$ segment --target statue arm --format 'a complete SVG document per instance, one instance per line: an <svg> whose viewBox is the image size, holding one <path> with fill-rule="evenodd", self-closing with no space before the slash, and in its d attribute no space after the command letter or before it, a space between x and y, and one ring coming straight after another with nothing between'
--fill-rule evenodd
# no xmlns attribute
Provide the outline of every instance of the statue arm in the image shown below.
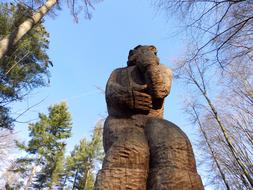
<svg viewBox="0 0 253 190"><path fill-rule="evenodd" d="M172 71L164 65L160 64L158 65L150 65L146 68L145 77L149 86L152 96L153 96L156 98L164 98L169 94L171 86L172 76Z"/></svg>
<svg viewBox="0 0 253 190"><path fill-rule="evenodd" d="M109 106L113 106L126 107L133 108L133 98L131 98L131 93L128 88L123 86L118 83L117 78L117 77L120 73L119 74L120 70L119 69L115 69L111 74L106 86L106 101Z"/></svg>
<svg viewBox="0 0 253 190"><path fill-rule="evenodd" d="M151 96L145 93L144 93L140 91L147 87L144 85L135 86L134 88L131 88L123 86L117 81L117 77L122 75L122 73L120 73L120 69L113 71L107 83L106 90L106 99L108 106L110 106L122 108L134 109L149 110L152 106L152 100Z"/></svg>
<svg viewBox="0 0 253 190"><path fill-rule="evenodd" d="M166 66L162 64L161 64L159 65L158 65L160 73L162 80L161 89L157 89L160 90L161 90L161 92L158 91L157 93L159 94L160 93L160 96L163 98L169 95L171 87L172 79L173 75L171 69L170 69Z"/></svg>

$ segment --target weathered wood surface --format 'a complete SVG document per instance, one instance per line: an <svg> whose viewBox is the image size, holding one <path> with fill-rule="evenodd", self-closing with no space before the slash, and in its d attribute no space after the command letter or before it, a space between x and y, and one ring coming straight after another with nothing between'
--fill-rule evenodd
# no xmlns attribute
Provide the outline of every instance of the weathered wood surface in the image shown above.
<svg viewBox="0 0 253 190"><path fill-rule="evenodd" d="M113 71L107 83L106 92L106 99L109 116L106 120L104 127L103 142L106 155L104 159L102 168L99 172L96 179L95 190L203 190L203 186L200 178L197 173L195 160L190 141L187 137L177 126L170 122L163 119L164 99L170 92L172 73L166 66L160 64L156 54L156 48L153 46L138 46L129 52L128 63L128 67L117 69Z"/></svg>
<svg viewBox="0 0 253 190"><path fill-rule="evenodd" d="M149 190L202 190L203 186L200 178L197 173L195 160L190 141L182 130L174 124L168 121L161 119L156 118L148 121L145 127L145 133L147 137L150 149L150 153L149 174L147 186Z"/></svg>

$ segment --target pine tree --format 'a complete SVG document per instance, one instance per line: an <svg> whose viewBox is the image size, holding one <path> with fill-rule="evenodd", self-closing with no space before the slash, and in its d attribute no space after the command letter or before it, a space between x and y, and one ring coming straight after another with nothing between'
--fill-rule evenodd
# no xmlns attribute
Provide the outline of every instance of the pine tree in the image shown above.
<svg viewBox="0 0 253 190"><path fill-rule="evenodd" d="M103 123L99 122L97 126L95 127L93 131L92 138L90 141L86 140L85 138L80 141L79 145L76 145L71 153L71 155L67 157L66 164L66 175L64 176L68 181L68 185L71 189L86 190L91 190L93 189L94 181L94 174L96 166L96 165L101 164L101 162L103 157L102 142L102 129Z"/></svg>
<svg viewBox="0 0 253 190"><path fill-rule="evenodd" d="M29 156L17 160L17 163L24 164L25 167L18 167L18 171L26 171L28 179L25 189L27 189L32 185L36 189L41 189L45 187L52 189L58 184L60 176L63 171L63 166L65 147L66 145L65 140L71 136L71 130L72 126L71 121L71 116L67 109L66 103L62 103L51 106L48 110L50 114L46 115L41 113L39 115L39 121L35 123L29 124L30 138L31 138L27 145L18 143L19 148L27 152Z"/></svg>

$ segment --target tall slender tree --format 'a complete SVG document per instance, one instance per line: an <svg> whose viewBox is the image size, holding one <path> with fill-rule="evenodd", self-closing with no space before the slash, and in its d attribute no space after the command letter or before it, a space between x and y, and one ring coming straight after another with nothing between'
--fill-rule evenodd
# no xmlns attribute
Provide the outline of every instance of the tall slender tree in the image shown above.
<svg viewBox="0 0 253 190"><path fill-rule="evenodd" d="M15 118L10 117L10 109L8 105L13 102L22 100L32 89L39 87L44 86L48 84L49 71L48 65L51 63L48 56L46 52L48 48L49 41L48 39L49 35L45 29L42 23L40 21L29 33L29 35L25 36L16 46L9 49L9 53L5 57L5 59L0 60L0 128L7 128L9 129L13 127L13 121L15 121ZM5 3L0 3L0 39L6 35L14 29L18 24L24 20L23 14L29 14L29 9L21 5L16 5Z"/></svg>
<svg viewBox="0 0 253 190"><path fill-rule="evenodd" d="M96 166L101 164L102 158L103 158L102 139L102 129L103 123L100 121L94 129L92 135L91 140L82 139L79 144L75 146L73 151L72 151L70 156L67 157L66 162L66 174L62 177L66 180L61 180L64 181L68 180L68 185L71 189L86 190L92 190L94 185L94 173L96 170Z"/></svg>
<svg viewBox="0 0 253 190"><path fill-rule="evenodd" d="M19 143L18 142L18 146L28 154L28 156L17 160L21 167L17 167L17 171L27 172L28 179L25 185L25 190L32 186L33 187L39 189L46 187L53 189L58 183L61 174L63 169L63 165L65 148L66 144L65 140L71 136L71 130L72 126L70 113L68 112L66 103L61 103L48 107L49 114L47 115L40 113L38 122L30 124L29 127L30 135L30 139L27 145ZM21 166L25 163L24 167Z"/></svg>
<svg viewBox="0 0 253 190"><path fill-rule="evenodd" d="M195 63L184 61L179 63L177 73L186 83L192 87L190 92L195 95L193 96L187 101L191 103L186 105L186 109L191 118L199 127L206 146L208 148L202 149L210 155L209 159L213 161L215 167L210 171L217 171L214 178L222 180L226 189L249 189L253 187L252 184L253 175L252 170L252 136L250 133L252 126L252 118L252 105L250 101L251 91L249 87L252 86L252 78L244 68L242 72L238 66L236 72L240 76L233 75L232 81L227 75L233 74L235 70L230 71L233 73L228 72L221 78L218 77L217 69L214 69L207 58L202 57L202 59L198 58ZM229 65L227 69L232 68L233 65ZM240 84L242 77L244 82ZM246 81L247 85L243 85Z"/></svg>
<svg viewBox="0 0 253 190"><path fill-rule="evenodd" d="M14 47L17 43L42 20L49 11L53 11L52 10L54 6L59 5L60 1L56 0L40 0L36 2L40 5L36 10L30 9L30 14L26 15L23 16L25 16L23 22L21 22L8 34L3 37L0 41L0 60L5 57L8 53L10 49ZM71 9L71 12L75 19L77 19L77 16L80 11L80 10L84 10L84 12L90 19L90 13L89 9L90 7L94 8L90 0L84 0L83 3L77 2L78 1L67 0L67 2ZM31 5L27 7L31 8ZM32 3L34 3L33 0Z"/></svg>

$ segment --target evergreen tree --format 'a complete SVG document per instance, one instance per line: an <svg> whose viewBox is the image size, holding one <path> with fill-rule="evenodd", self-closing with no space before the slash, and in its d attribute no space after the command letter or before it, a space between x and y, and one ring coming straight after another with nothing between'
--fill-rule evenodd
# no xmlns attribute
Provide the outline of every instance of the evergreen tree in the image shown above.
<svg viewBox="0 0 253 190"><path fill-rule="evenodd" d="M86 190L92 190L93 188L94 182L95 176L94 178L94 173L96 170L96 165L101 164L102 158L103 158L102 139L102 129L103 123L99 122L97 126L95 127L93 131L92 138L90 141L86 140L85 138L80 141L80 144L75 146L74 149L69 157L67 157L66 164L66 171L64 178L68 180L68 185L71 189Z"/></svg>
<svg viewBox="0 0 253 190"><path fill-rule="evenodd" d="M61 103L49 107L49 114L47 115L40 113L39 116L39 121L35 123L29 125L30 136L31 138L27 145L17 143L21 150L23 150L27 152L29 156L18 160L19 166L23 165L25 167L18 167L16 171L23 171L27 172L28 181L24 188L27 189L31 185L36 189L42 189L46 187L52 189L58 184L63 168L64 154L66 145L65 140L71 136L71 130L72 126L71 121L71 116L67 109L67 105L65 103Z"/></svg>
<svg viewBox="0 0 253 190"><path fill-rule="evenodd" d="M16 25L11 32L1 38L0 39L0 60L4 58L9 52L12 47L14 46L28 34L45 16L48 12L52 12L54 8L55 7L56 7L60 8L60 4L64 2L68 3L67 4L71 9L71 13L77 22L78 20L78 15L80 12L84 12L85 16L90 19L91 15L90 8L94 9L93 2L98 2L102 0L88 0L78 1L68 0L64 1L58 0L38 0L34 1L26 0L21 0L17 2L22 3L28 7L32 7L30 9L30 14L28 15L24 15L23 17L23 21Z"/></svg>
<svg viewBox="0 0 253 190"><path fill-rule="evenodd" d="M23 99L26 94L31 90L37 87L46 86L49 74L48 65L53 63L51 63L48 56L46 52L49 43L48 39L49 35L40 21L27 35L14 46L9 49L8 53L4 58L0 60L0 128L11 128L12 126L13 120L10 116L10 109L7 105L10 103ZM6 3L0 3L0 39L9 34L18 25L23 21L25 16L29 16L31 13L30 9L19 4L15 5Z"/></svg>

